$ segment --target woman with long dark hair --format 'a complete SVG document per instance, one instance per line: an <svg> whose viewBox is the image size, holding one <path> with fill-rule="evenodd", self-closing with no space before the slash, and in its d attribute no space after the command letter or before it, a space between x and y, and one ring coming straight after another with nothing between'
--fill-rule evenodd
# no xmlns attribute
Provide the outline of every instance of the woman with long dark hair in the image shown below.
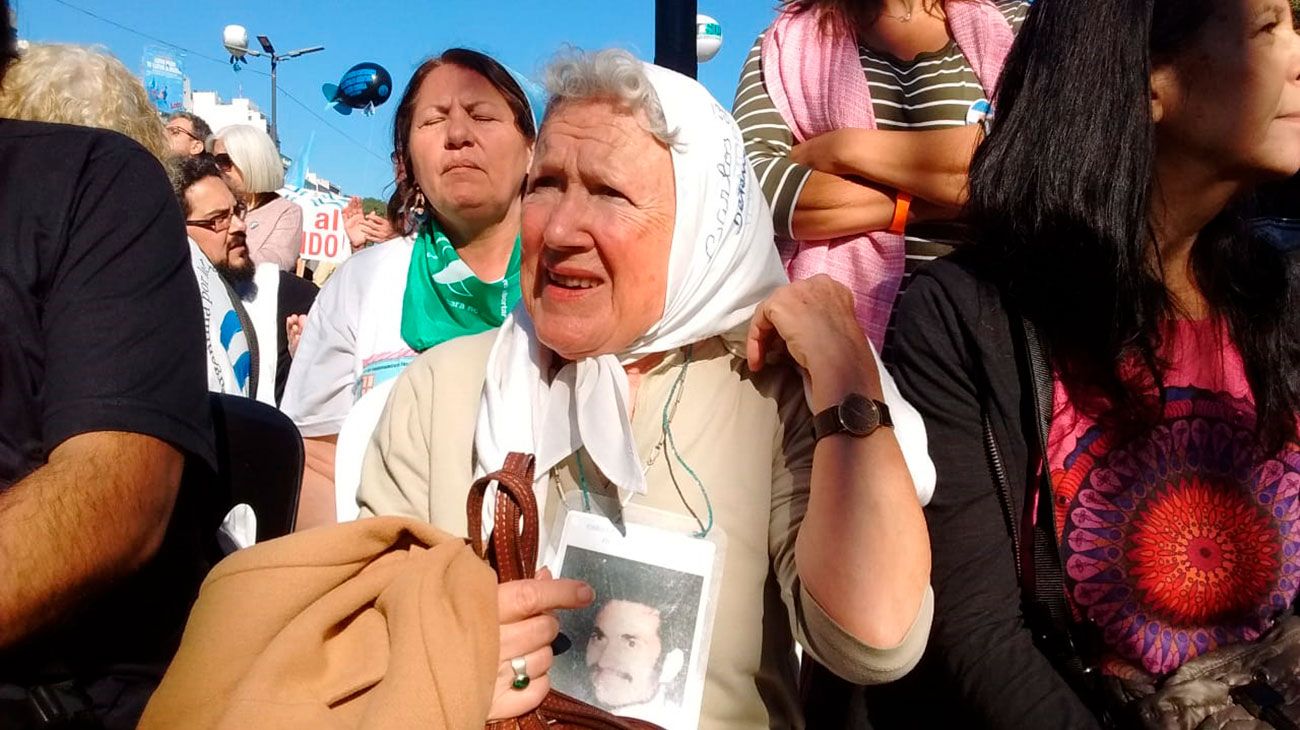
<svg viewBox="0 0 1300 730"><path fill-rule="evenodd" d="M775 22L757 39L742 70L733 109L745 139L745 152L772 207L779 249L792 280L826 272L855 291L857 321L879 349L884 343L886 327L905 278L918 264L948 252L962 233L951 221L964 200L967 168L983 127L1007 51L1030 3L1025 0L783 0Z"/></svg>
<svg viewBox="0 0 1300 730"><path fill-rule="evenodd" d="M394 378L419 353L449 339L498 327L519 298L519 234L521 195L542 106L526 92L532 85L486 54L454 47L423 63L409 81L395 114L393 138L400 209L411 214L403 222L402 238L358 253L336 272L321 293L303 331L281 406L306 437L308 458L299 525L304 526L334 521L334 443L353 404L371 389Z"/></svg>
<svg viewBox="0 0 1300 730"><path fill-rule="evenodd" d="M1296 428L1300 404L1300 295L1293 261L1245 228L1238 207L1258 182L1294 175L1300 167L1300 44L1286 0L1037 0L1007 61L991 135L972 161L968 213L975 245L921 270L899 309L897 362L902 391L926 419L939 479L927 515L933 547L936 620L927 657L913 679L879 697L874 725L924 727L976 720L986 727L1090 727L1107 720L1193 728L1205 718L1262 711L1232 693L1234 683L1256 676L1282 690L1296 682L1295 668L1265 671L1259 660L1294 641L1292 609L1300 582L1300 456Z"/></svg>

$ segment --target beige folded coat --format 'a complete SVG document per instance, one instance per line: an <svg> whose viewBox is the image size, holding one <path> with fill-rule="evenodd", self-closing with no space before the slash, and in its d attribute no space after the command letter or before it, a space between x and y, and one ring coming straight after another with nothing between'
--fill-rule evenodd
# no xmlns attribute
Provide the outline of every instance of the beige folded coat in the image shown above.
<svg viewBox="0 0 1300 730"><path fill-rule="evenodd" d="M482 729L491 703L498 663L499 641L495 574L464 542L423 523L404 518L382 517L302 532L239 551L218 564L204 582L177 655L138 725L143 730L170 728L238 728L242 730L305 728L447 728Z"/></svg>

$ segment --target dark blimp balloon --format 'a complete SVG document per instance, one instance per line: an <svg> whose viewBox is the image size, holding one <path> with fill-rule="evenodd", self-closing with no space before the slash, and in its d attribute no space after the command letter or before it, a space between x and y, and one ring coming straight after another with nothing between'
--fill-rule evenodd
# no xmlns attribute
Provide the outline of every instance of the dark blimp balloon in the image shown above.
<svg viewBox="0 0 1300 730"><path fill-rule="evenodd" d="M322 84L322 91L330 106L343 115L350 115L353 108L361 110L367 115L373 115L375 108L389 99L392 91L392 80L388 71L378 64L367 62L363 62L353 66L344 74L338 84Z"/></svg>

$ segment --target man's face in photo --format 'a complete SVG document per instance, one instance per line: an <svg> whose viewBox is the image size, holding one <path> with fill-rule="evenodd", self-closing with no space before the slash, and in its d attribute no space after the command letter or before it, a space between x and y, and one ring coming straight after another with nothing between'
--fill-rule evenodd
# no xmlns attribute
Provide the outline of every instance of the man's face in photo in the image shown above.
<svg viewBox="0 0 1300 730"><path fill-rule="evenodd" d="M593 631L587 643L586 660L596 701L609 709L649 702L659 691L662 647L660 632L661 617L659 610L643 604L614 599L604 606L597 615Z"/></svg>

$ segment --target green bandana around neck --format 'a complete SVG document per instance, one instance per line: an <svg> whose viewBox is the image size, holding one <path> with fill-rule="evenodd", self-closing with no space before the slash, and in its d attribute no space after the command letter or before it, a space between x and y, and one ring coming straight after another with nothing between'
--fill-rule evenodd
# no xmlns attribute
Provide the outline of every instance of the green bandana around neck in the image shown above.
<svg viewBox="0 0 1300 730"><path fill-rule="evenodd" d="M480 280L460 258L451 242L431 218L419 228L410 262L401 315L401 334L405 342L418 353L453 338L483 332L500 326L520 297L520 239L516 238L505 276L496 282L486 283Z"/></svg>

